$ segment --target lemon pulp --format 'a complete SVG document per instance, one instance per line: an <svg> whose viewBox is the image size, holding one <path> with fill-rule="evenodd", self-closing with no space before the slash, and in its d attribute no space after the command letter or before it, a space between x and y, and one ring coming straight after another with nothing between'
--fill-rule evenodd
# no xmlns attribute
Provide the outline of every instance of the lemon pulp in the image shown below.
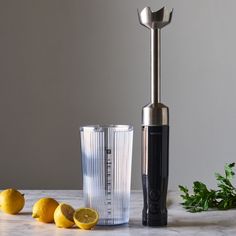
<svg viewBox="0 0 236 236"><path fill-rule="evenodd" d="M99 217L98 212L95 210L91 208L81 208L77 210L76 210L74 214L74 221L77 226L82 229L89 230L87 229L91 229L97 224Z"/></svg>

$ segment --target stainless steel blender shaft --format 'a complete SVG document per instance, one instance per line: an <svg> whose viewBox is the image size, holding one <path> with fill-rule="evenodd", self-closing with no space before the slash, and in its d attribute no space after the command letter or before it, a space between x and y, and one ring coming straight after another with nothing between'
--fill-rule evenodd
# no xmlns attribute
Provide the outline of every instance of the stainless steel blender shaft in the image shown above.
<svg viewBox="0 0 236 236"><path fill-rule="evenodd" d="M159 28L151 28L151 103L159 103L161 99L161 88L160 90L161 85L160 82L161 84L160 78L161 80L161 73L160 68L161 70L160 61L161 56L160 49L160 42L161 38L160 36L161 32Z"/></svg>
<svg viewBox="0 0 236 236"><path fill-rule="evenodd" d="M161 103L161 90L160 81L161 73L160 69L161 65L160 42L160 30L166 25L170 23L172 15L172 11L167 10L165 7L155 12L151 12L150 8L146 7L138 14L139 16L140 23L151 30L151 103L143 107L142 114L142 180L143 186L144 204L142 218L143 225L154 226L165 226L167 223L167 216L166 201L168 182L169 150L169 114L168 107Z"/></svg>

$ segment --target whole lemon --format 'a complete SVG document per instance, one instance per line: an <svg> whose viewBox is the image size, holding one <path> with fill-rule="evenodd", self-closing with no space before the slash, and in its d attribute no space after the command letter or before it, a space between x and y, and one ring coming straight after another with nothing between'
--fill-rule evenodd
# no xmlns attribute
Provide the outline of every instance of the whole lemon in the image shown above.
<svg viewBox="0 0 236 236"><path fill-rule="evenodd" d="M0 209L4 212L10 214L16 214L20 212L23 208L25 203L24 195L15 189L6 189L0 193Z"/></svg>
<svg viewBox="0 0 236 236"><path fill-rule="evenodd" d="M54 212L57 207L59 204L55 199L51 198L42 198L36 202L33 207L32 213L32 217L37 219L38 221L46 223L52 223L54 220Z"/></svg>
<svg viewBox="0 0 236 236"><path fill-rule="evenodd" d="M65 228L69 228L73 226L74 224L73 215L75 211L70 205L63 203L61 203L56 209L54 213L54 220L57 227Z"/></svg>

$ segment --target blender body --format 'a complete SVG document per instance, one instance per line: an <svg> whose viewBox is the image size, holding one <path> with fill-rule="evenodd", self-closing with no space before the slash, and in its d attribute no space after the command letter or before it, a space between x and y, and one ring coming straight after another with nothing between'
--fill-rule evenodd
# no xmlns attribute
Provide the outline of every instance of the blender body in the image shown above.
<svg viewBox="0 0 236 236"><path fill-rule="evenodd" d="M149 7L145 7L139 14L139 23L151 30L151 103L142 108L142 174L143 196L144 203L142 215L142 221L143 225L152 226L163 226L167 225L167 214L166 201L168 185L169 159L169 111L168 107L161 103L161 65L160 61L161 57L161 50L160 46L161 34L161 28L170 23L172 16L172 10L170 11L164 7L156 12L152 12Z"/></svg>

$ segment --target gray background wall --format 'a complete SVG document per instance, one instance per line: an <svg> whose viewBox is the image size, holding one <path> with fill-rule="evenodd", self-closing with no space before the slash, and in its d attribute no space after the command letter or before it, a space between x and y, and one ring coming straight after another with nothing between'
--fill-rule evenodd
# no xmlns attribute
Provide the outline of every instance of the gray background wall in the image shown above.
<svg viewBox="0 0 236 236"><path fill-rule="evenodd" d="M198 179L214 186L214 170L222 171L224 163L234 161L236 156L235 142L236 144L235 128L236 113L235 102L236 97L235 58L236 52L235 1L206 0L153 1L119 0L82 1L42 0L38 1L24 0L0 0L0 188L12 187L34 189L75 189L82 188L78 127L83 124L108 123L133 124L135 129L132 175L132 187L136 189L141 187L140 168L140 131L141 107L149 102L149 32L138 24L137 9L148 5L157 10L164 5L174 8L173 22L163 30L162 39L162 94L163 102L169 105L171 130L170 141L170 175L169 188L176 189L178 184L190 185L194 180Z"/></svg>

